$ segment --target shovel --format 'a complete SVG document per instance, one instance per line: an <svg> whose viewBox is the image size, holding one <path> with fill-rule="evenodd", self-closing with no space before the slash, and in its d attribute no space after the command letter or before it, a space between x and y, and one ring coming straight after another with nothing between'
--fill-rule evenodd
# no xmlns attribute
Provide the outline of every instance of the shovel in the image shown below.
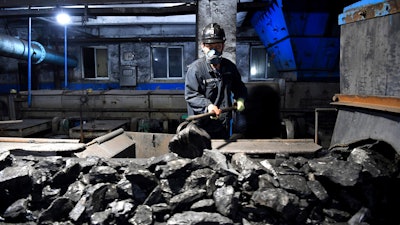
<svg viewBox="0 0 400 225"><path fill-rule="evenodd" d="M190 121L199 119L204 118L210 116L215 116L215 112L208 112L210 113L205 113L196 115L188 116L190 117L186 118L186 121ZM230 112L228 111L236 110L236 106L233 106L229 107L221 109L221 113Z"/></svg>
<svg viewBox="0 0 400 225"><path fill-rule="evenodd" d="M215 112L211 112L202 114L190 116L183 122L177 127L176 135L171 139L168 146L170 151L175 153L182 157L189 158L194 158L198 157L202 155L204 149L211 149L211 139L209 135L205 130L201 128L196 125L197 120L200 119L212 116L215 116ZM221 113L229 112L236 109L236 105L231 107L221 109Z"/></svg>

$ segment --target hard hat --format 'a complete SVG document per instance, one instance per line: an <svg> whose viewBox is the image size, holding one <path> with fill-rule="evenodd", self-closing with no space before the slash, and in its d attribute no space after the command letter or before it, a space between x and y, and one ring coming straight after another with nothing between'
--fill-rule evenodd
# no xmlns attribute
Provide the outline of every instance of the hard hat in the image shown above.
<svg viewBox="0 0 400 225"><path fill-rule="evenodd" d="M226 39L224 29L220 27L221 26L216 23L211 23L209 24L203 28L202 33L202 42L207 44L214 43L218 43L225 42Z"/></svg>

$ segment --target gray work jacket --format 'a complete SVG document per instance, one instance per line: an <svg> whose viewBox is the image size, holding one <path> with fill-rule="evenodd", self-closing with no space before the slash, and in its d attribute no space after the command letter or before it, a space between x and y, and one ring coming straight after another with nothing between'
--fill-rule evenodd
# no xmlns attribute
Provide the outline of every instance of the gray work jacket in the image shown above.
<svg viewBox="0 0 400 225"><path fill-rule="evenodd" d="M237 69L236 65L226 58L222 58L220 69L219 71L213 71L210 65L206 61L205 57L198 59L189 65L185 80L185 99L187 103L188 115L194 115L206 113L208 105L213 104L222 109L228 107L232 106L232 98L237 99L241 98L246 99L247 95L247 90L241 79L241 75ZM219 117L219 122L225 126L230 127L227 123L231 117L231 113L227 113ZM202 121L205 125L210 124L214 124L214 122L209 120L209 118L206 118Z"/></svg>

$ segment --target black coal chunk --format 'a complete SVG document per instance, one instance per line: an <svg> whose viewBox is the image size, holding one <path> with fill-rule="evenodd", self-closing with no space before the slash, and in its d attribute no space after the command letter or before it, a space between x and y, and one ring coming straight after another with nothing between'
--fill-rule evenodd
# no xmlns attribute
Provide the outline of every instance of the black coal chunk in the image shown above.
<svg viewBox="0 0 400 225"><path fill-rule="evenodd" d="M89 157L84 159L55 157L18 157L4 151L0 156L0 224L101 224L198 225L202 224L289 225L345 224L394 225L400 224L400 218L397 214L400 197L400 158L394 149L376 149L369 146L333 149L322 152L313 157L295 156L280 154L267 158L240 153L232 154L223 154L217 150L203 149L202 154L194 158L187 158L171 153L143 160L127 159L104 159L96 157Z"/></svg>

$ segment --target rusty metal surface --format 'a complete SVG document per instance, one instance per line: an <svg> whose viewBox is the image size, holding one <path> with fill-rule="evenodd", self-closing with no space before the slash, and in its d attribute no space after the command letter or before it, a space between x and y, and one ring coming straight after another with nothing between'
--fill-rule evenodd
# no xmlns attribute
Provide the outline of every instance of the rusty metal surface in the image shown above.
<svg viewBox="0 0 400 225"><path fill-rule="evenodd" d="M344 13L339 16L339 25L344 24L370 19L377 17L382 16L398 13L400 12L400 0L389 0L375 4L367 5L355 8L348 9Z"/></svg>
<svg viewBox="0 0 400 225"><path fill-rule="evenodd" d="M295 154L313 153L322 148L311 139L239 139L234 141L218 140L212 140L212 148L220 151L224 153L235 153L258 154L289 153Z"/></svg>
<svg viewBox="0 0 400 225"><path fill-rule="evenodd" d="M376 110L396 113L400 113L400 97L378 96L372 96L352 95L336 94L333 99L332 105L345 106L356 107Z"/></svg>
<svg viewBox="0 0 400 225"><path fill-rule="evenodd" d="M0 124L0 136L17 137L24 137L37 133L51 129L52 125L52 121L47 119L25 119L21 121L17 121L14 123L6 123Z"/></svg>

